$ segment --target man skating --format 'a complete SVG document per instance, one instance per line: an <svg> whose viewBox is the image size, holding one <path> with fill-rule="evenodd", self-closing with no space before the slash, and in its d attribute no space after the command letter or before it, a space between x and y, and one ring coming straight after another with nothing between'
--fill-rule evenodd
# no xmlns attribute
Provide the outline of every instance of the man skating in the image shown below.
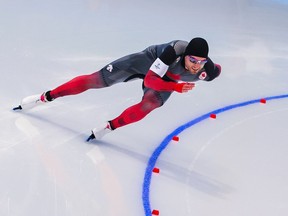
<svg viewBox="0 0 288 216"><path fill-rule="evenodd" d="M218 77L221 71L221 66L218 64L214 64L208 56L209 48L207 41L202 38L198 37L192 39L189 43L181 40L175 40L168 43L157 45L153 45L140 52L128 55L112 62L108 64L100 70L91 74L79 76L51 90L47 91L42 94L34 95L24 98L18 107L13 110L26 110L38 105L53 101L57 98L65 96L78 94L90 89L104 88L122 82L127 82L136 79L143 79L143 96L140 102L126 109L117 117L104 123L93 129L91 134L87 141L94 139L100 139L106 134L118 128L138 121L142 119L153 110L163 105L174 91L180 93L184 93L193 89L195 85L194 82L201 80L210 81Z"/></svg>

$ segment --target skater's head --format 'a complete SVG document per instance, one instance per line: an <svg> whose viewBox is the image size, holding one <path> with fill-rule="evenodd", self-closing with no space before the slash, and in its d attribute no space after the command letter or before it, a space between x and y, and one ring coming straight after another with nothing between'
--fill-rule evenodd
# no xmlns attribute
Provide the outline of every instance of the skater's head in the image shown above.
<svg viewBox="0 0 288 216"><path fill-rule="evenodd" d="M185 66L186 70L187 70L193 74L195 74L201 69L202 69L207 61L208 56L209 48L207 41L205 39L198 37L196 37L191 40L187 46L185 51L184 54L185 62Z"/></svg>

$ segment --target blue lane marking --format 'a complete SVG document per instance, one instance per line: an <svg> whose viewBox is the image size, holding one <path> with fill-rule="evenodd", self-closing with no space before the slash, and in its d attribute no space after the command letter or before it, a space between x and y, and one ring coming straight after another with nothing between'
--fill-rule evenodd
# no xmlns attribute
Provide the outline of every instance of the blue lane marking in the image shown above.
<svg viewBox="0 0 288 216"><path fill-rule="evenodd" d="M257 103L260 103L261 98L231 105L212 111L196 118L190 121L185 124L180 126L167 136L165 138L156 149L155 149L150 158L147 165L144 178L142 190L142 200L145 213L146 216L151 216L152 212L150 202L150 186L153 169L154 168L158 158L162 152L167 146L169 144L173 137L178 135L183 131L188 128L210 117L211 114L217 114L228 111L233 109L242 107L250 105ZM266 101L287 98L288 94L284 94L284 95L273 96L264 98Z"/></svg>

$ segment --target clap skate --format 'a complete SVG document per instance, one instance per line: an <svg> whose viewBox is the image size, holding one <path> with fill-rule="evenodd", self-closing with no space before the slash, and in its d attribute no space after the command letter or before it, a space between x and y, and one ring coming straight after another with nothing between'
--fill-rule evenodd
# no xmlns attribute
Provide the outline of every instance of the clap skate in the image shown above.
<svg viewBox="0 0 288 216"><path fill-rule="evenodd" d="M104 123L98 127L97 127L92 130L92 134L88 137L87 142L93 139L95 139L100 140L103 136L112 131L112 128L109 122L106 122Z"/></svg>
<svg viewBox="0 0 288 216"><path fill-rule="evenodd" d="M21 101L20 105L12 109L15 110L26 110L34 108L36 106L47 103L48 102L52 101L52 98L50 96L50 91L46 92L45 92L42 94L34 95L26 97Z"/></svg>

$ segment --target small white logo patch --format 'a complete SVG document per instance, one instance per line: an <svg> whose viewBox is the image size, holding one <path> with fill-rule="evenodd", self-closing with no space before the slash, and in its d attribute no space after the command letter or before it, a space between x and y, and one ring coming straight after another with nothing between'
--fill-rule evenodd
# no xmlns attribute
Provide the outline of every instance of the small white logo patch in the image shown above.
<svg viewBox="0 0 288 216"><path fill-rule="evenodd" d="M160 67L161 65L162 64L158 63L154 65L157 70L160 70Z"/></svg>
<svg viewBox="0 0 288 216"><path fill-rule="evenodd" d="M150 70L154 72L160 76L160 78L161 76L162 78L167 71L168 67L169 66L164 63L158 58L153 62L153 63L150 68Z"/></svg>
<svg viewBox="0 0 288 216"><path fill-rule="evenodd" d="M203 80L207 77L207 73L204 71L199 75L199 79L202 80Z"/></svg>
<svg viewBox="0 0 288 216"><path fill-rule="evenodd" d="M106 69L110 72L112 72L113 68L113 65L109 64Z"/></svg>

